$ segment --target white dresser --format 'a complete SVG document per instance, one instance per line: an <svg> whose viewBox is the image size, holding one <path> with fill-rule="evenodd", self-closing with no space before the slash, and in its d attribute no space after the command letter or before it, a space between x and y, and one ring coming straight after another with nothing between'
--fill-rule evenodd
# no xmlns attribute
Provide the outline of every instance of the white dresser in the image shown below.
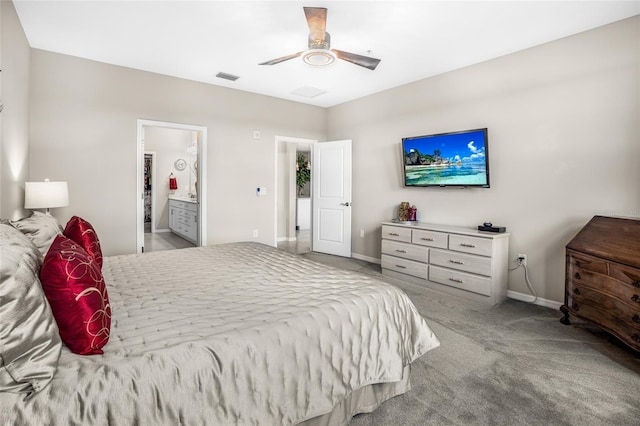
<svg viewBox="0 0 640 426"><path fill-rule="evenodd" d="M169 198L169 227L171 231L185 239L197 245L198 233L198 222L197 218L198 212L198 205L195 200L191 201Z"/></svg>
<svg viewBox="0 0 640 426"><path fill-rule="evenodd" d="M418 222L409 224L390 222L382 222L382 253L381 260L382 272L384 276L414 283L461 296L494 304L502 302L506 297L507 291L508 269L509 233L497 233L483 232L470 228L436 225Z"/></svg>

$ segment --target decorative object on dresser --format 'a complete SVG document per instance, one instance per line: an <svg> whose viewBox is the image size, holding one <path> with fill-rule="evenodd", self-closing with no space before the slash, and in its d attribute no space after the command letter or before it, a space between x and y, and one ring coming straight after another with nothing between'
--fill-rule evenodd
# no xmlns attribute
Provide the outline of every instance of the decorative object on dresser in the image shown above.
<svg viewBox="0 0 640 426"><path fill-rule="evenodd" d="M476 300L497 304L506 298L507 288L509 233L485 233L469 228L421 223L404 224L393 222L382 222L382 274L387 277L410 282Z"/></svg>
<svg viewBox="0 0 640 426"><path fill-rule="evenodd" d="M565 303L560 309L564 315L560 321L566 325L570 325L569 314L594 323L633 349L640 352L640 220L598 216L594 216L566 246Z"/></svg>
<svg viewBox="0 0 640 426"><path fill-rule="evenodd" d="M409 220L409 212L410 204L407 202L401 202L399 207L398 210L398 219L403 222L405 222Z"/></svg>

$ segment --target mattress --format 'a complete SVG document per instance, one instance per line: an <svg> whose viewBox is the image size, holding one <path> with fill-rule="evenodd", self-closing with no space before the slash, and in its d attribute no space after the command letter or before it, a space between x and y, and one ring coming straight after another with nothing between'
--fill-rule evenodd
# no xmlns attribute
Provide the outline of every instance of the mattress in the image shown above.
<svg viewBox="0 0 640 426"><path fill-rule="evenodd" d="M369 276L328 267L257 243L236 243L153 253L106 257L103 270L112 309L111 336L103 355L79 356L63 348L56 374L50 385L30 399L8 394L2 394L2 423L20 424L91 425L267 424L292 425L327 414L359 390L374 383L394 383L405 379L410 363L440 343L406 295L399 289Z"/></svg>

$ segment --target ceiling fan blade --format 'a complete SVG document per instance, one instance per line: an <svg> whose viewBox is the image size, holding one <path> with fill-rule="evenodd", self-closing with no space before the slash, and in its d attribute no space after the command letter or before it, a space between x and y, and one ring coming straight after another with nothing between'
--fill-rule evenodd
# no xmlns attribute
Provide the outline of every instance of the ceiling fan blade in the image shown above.
<svg viewBox="0 0 640 426"><path fill-rule="evenodd" d="M304 6L304 10L310 32L310 38L314 41L321 43L323 43L325 39L326 26L327 8L305 7Z"/></svg>
<svg viewBox="0 0 640 426"><path fill-rule="evenodd" d="M369 69L374 71L378 65L382 60L370 57L356 54L335 49L331 49L337 56L338 58L352 63Z"/></svg>
<svg viewBox="0 0 640 426"><path fill-rule="evenodd" d="M292 59L300 56L303 52L300 52L286 56L281 57L268 61L258 64L259 65L273 65Z"/></svg>

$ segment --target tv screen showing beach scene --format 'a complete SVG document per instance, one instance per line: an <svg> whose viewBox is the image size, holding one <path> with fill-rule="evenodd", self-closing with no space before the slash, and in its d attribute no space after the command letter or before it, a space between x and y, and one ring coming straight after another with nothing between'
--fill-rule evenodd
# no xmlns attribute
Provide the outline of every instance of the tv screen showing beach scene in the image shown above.
<svg viewBox="0 0 640 426"><path fill-rule="evenodd" d="M436 186L468 186L489 188L488 150L487 129L478 129L422 136L402 138L404 176L404 186L409 187Z"/></svg>

